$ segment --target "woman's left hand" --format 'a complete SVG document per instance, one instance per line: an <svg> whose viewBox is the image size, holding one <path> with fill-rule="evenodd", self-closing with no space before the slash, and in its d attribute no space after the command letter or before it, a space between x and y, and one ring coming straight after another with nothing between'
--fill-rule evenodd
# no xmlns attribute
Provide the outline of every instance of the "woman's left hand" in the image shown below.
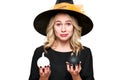
<svg viewBox="0 0 120 80"><path fill-rule="evenodd" d="M76 77L80 76L79 77L81 76L79 74L82 68L81 69L81 64L75 65L75 67L71 64L68 62L66 62L67 67L67 71L70 73L73 78Z"/></svg>

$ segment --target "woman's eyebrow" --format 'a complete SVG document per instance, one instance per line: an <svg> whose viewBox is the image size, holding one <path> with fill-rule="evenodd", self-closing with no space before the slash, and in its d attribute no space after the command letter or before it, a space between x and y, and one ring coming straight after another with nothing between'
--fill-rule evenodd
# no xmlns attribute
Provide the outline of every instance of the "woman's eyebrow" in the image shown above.
<svg viewBox="0 0 120 80"><path fill-rule="evenodd" d="M64 22L73 22L71 20L67 20Z"/></svg>

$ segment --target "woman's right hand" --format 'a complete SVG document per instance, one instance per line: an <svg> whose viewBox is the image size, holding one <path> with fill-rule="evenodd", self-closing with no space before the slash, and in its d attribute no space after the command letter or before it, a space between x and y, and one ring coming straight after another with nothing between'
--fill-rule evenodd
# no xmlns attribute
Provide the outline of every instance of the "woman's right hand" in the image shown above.
<svg viewBox="0 0 120 80"><path fill-rule="evenodd" d="M50 66L45 66L44 68L40 67L39 70L40 76L40 80L48 80L51 73Z"/></svg>

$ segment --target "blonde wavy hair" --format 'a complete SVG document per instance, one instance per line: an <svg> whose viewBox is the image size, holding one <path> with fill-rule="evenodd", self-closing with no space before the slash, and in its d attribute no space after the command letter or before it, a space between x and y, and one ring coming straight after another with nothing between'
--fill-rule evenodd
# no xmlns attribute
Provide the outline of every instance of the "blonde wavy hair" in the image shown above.
<svg viewBox="0 0 120 80"><path fill-rule="evenodd" d="M70 39L70 46L72 49L74 54L75 52L76 56L83 48L82 44L80 43L79 39L81 36L82 31L82 27L78 26L78 23L76 19L72 16L71 16L68 14L71 18L72 19L72 23L74 28L72 29L74 29L72 37ZM45 40L47 40L44 44L44 50L47 54L47 49L51 47L53 44L55 40L55 36L53 27L54 25L55 20L55 16L51 18L48 26L46 31L47 35L47 39Z"/></svg>

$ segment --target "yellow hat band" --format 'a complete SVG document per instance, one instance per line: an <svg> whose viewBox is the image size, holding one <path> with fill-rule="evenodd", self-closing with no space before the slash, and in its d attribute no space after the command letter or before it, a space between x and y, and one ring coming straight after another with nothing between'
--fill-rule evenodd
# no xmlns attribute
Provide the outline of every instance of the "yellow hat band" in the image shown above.
<svg viewBox="0 0 120 80"><path fill-rule="evenodd" d="M80 6L72 4L64 2L62 3L56 4L53 9L58 9L69 10L77 12L84 14L85 14L84 10L83 9L83 5L78 5Z"/></svg>

